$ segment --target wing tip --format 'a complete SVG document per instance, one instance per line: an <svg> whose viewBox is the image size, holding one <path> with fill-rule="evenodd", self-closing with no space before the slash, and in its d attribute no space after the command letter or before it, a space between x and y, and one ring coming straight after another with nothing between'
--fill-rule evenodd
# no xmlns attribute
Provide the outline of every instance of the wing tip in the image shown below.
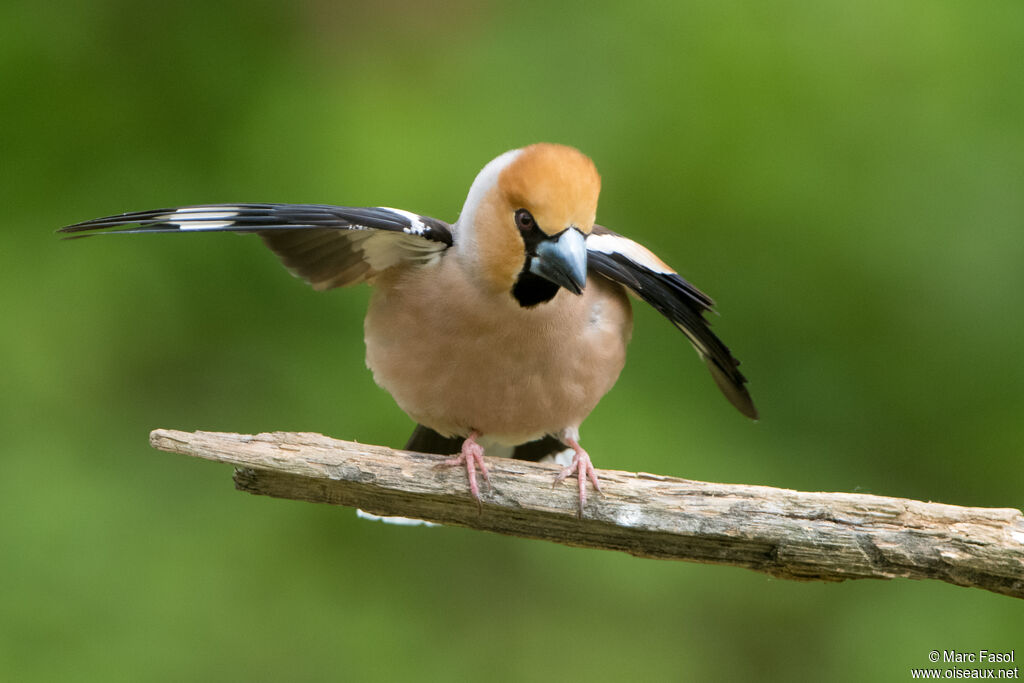
<svg viewBox="0 0 1024 683"><path fill-rule="evenodd" d="M759 413L748 390L744 385L747 380L736 371L736 377L732 377L725 372L710 358L706 358L705 361L718 388L731 404L744 416L756 422L759 418Z"/></svg>

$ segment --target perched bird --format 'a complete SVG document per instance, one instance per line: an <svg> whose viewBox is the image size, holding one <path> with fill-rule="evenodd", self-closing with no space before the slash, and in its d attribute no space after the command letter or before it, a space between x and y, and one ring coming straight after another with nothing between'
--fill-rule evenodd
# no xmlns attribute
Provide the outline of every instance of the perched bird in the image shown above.
<svg viewBox="0 0 1024 683"><path fill-rule="evenodd" d="M417 424L406 449L453 456L443 464L465 468L472 497L480 501L477 472L488 479L483 453L534 460L570 448L574 457L554 482L576 475L580 515L586 502L586 480L599 490L599 482L589 456L579 443L579 426L620 376L633 325L627 290L654 307L683 332L706 363L719 389L744 416L758 416L735 358L709 328L703 316L714 302L642 245L594 223L601 181L593 162L574 147L541 143L503 153L485 166L474 179L457 222L452 224L399 209L280 204L215 204L138 212L86 221L60 230L74 234L226 232L257 233L293 273L320 290L369 281L375 288L365 321L366 362L377 382Z"/></svg>

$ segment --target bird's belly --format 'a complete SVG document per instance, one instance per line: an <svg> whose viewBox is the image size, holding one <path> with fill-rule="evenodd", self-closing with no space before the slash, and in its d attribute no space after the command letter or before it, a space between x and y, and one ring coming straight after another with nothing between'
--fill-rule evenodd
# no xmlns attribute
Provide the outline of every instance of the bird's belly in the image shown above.
<svg viewBox="0 0 1024 683"><path fill-rule="evenodd" d="M459 301L422 301L418 293L399 286L375 293L366 320L367 363L377 383L388 391L412 419L443 434L465 436L475 429L497 443L518 444L578 426L615 382L622 368L631 327L631 316L626 296L611 283L591 284L580 298L562 290L553 301L525 310L513 302Z"/></svg>

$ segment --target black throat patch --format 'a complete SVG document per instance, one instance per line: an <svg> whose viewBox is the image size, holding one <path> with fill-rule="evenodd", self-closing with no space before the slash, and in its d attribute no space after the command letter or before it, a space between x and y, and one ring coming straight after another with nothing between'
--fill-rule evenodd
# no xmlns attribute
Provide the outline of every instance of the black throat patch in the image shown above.
<svg viewBox="0 0 1024 683"><path fill-rule="evenodd" d="M512 295L522 307L526 308L550 301L558 293L559 285L529 271L529 258L526 263L512 290Z"/></svg>

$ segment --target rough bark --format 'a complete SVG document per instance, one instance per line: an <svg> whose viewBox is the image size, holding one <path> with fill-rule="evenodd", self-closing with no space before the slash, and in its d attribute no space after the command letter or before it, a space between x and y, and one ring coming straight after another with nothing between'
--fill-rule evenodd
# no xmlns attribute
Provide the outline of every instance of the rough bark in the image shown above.
<svg viewBox="0 0 1024 683"><path fill-rule="evenodd" d="M583 519L577 519L575 480L552 488L557 466L488 458L492 487L484 486L482 510L468 494L465 473L461 468L436 468L441 457L337 440L313 433L240 434L154 430L149 438L154 448L234 465L237 489L280 498L357 507L377 515L402 516L579 546L623 551L637 556L741 566L786 579L835 581L859 578L935 579L962 586L976 587L1020 598L1024 597L1024 518L1019 510L965 507L864 494L804 492L760 486L716 484L641 473L599 470L603 494L589 496Z"/></svg>

